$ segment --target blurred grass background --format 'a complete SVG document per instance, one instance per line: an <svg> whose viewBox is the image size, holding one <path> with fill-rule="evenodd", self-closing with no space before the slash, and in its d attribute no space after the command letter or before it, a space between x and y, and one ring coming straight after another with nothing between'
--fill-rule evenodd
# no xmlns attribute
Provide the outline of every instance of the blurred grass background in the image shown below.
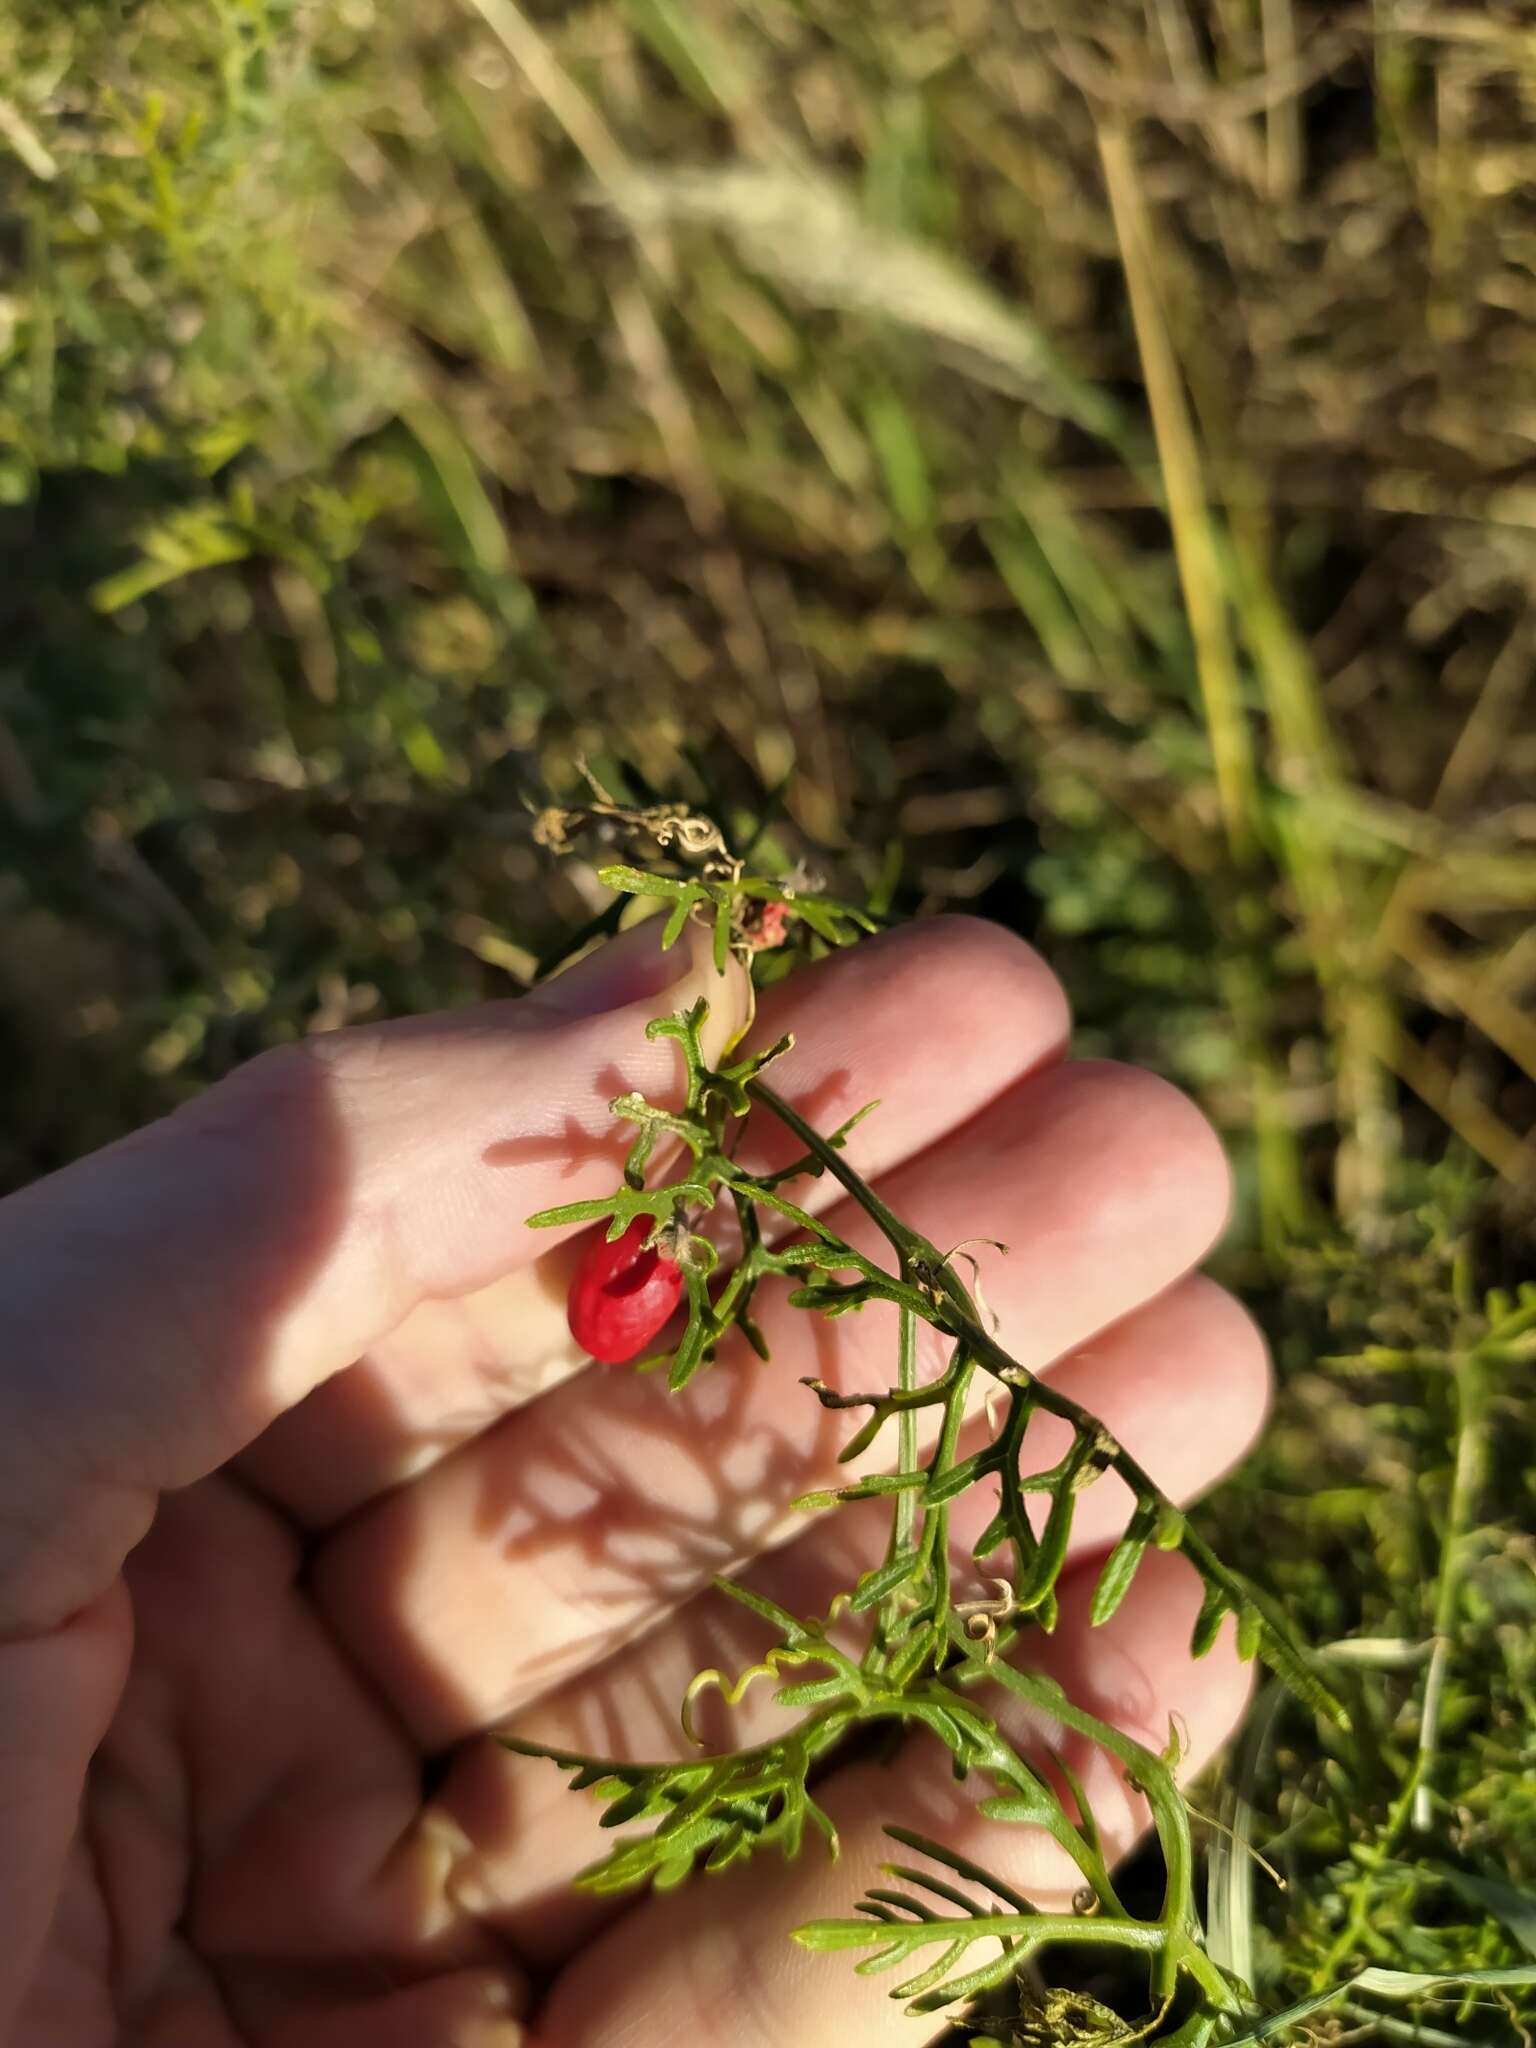
<svg viewBox="0 0 1536 2048"><path fill-rule="evenodd" d="M1275 2004L1362 1964L1518 1963L1536 1953L1536 1307L1528 1294L1536 1054L1536 610L1536 21L1528 6L1285 0L919 0L896 15L858 0L419 0L7 0L0 45L0 1177L13 1185L163 1110L259 1047L316 1028L504 994L602 893L532 847L528 806L577 787L578 764L747 819L777 790L785 846L904 910L975 909L1036 939L1063 971L1089 1047L1153 1065L1199 1095L1234 1153L1240 1201L1224 1269L1262 1314L1283 1373L1272 1438L1214 1513L1318 1642L1352 1635L1358 1734L1346 1742L1263 1706L1222 1808L1293 1880L1283 1896L1240 1854L1213 1857L1213 1938ZM1315 2017L1314 2038L1529 2041L1530 1992L1496 2003Z"/></svg>

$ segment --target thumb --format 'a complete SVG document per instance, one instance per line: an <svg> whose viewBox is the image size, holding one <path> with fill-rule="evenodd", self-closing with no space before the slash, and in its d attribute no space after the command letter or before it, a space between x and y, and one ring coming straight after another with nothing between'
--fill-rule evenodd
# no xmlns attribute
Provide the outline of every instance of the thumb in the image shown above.
<svg viewBox="0 0 1536 2048"><path fill-rule="evenodd" d="M176 1115L0 1204L0 1641L49 1629L100 1596L148 1525L159 1491L188 1484L233 1457L276 1416L386 1333L421 1300L481 1288L544 1248L524 1220L534 1209L610 1191L624 1144L606 1105L629 1088L661 1102L680 1098L683 1064L673 1041L646 1039L646 1021L707 998L706 1053L714 1059L746 1023L751 991L739 962L716 974L702 931L663 955L655 921L630 931L534 996L444 1016L333 1034L262 1057Z"/></svg>

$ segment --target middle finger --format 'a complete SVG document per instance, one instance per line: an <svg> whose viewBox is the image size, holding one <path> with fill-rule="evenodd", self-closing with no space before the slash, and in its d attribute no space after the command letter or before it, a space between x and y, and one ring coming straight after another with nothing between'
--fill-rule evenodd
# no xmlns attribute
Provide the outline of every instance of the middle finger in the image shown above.
<svg viewBox="0 0 1536 2048"><path fill-rule="evenodd" d="M584 1374L468 1444L411 1487L385 1497L330 1537L316 1557L315 1592L340 1638L383 1687L425 1747L442 1747L503 1718L640 1635L716 1575L805 1528L789 1504L800 1493L835 1479L849 1418L824 1412L795 1381L809 1373L844 1391L890 1383L895 1312L879 1304L830 1324L789 1308L780 1288L761 1310L774 1361L765 1368L739 1343L723 1347L720 1362L676 1400L654 1376ZM1165 1084L1132 1069L1085 1061L1032 1078L881 1185L886 1201L941 1246L1000 1231L1016 1248L1010 1256L980 1250L985 1292L1004 1342L1024 1366L1038 1370L1161 1292L1203 1257L1223 1223L1227 1175L1215 1138L1192 1105ZM828 1218L839 1233L878 1255L880 1246L861 1211L845 1201Z"/></svg>

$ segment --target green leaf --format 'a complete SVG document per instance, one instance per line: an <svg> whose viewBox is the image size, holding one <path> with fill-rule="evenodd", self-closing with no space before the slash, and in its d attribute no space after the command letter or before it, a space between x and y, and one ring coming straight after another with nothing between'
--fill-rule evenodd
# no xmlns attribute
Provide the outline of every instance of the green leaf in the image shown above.
<svg viewBox="0 0 1536 2048"><path fill-rule="evenodd" d="M804 1176L819 1177L826 1171L825 1162L814 1154L808 1154L785 1167L758 1177L752 1185L762 1189L772 1189L791 1179ZM877 1098L865 1104L827 1137L826 1143L833 1149L843 1150L852 1131L881 1104Z"/></svg>
<svg viewBox="0 0 1536 2048"><path fill-rule="evenodd" d="M1015 1790L986 1799L979 1803L977 1811L987 1818L1002 1822L1055 1828L1059 1818L1059 1804L1044 1786L1032 1792Z"/></svg>
<svg viewBox="0 0 1536 2048"><path fill-rule="evenodd" d="M990 1448L964 1459L938 1475L926 1485L922 1498L924 1508L933 1508L944 1504L972 1486L985 1470L990 1469L995 1462L995 1453Z"/></svg>
<svg viewBox="0 0 1536 2048"><path fill-rule="evenodd" d="M807 1681L779 1688L773 1696L777 1704L786 1708L795 1709L831 1703L848 1695L848 1679L840 1675L819 1680Z"/></svg>
<svg viewBox="0 0 1536 2048"><path fill-rule="evenodd" d="M941 1645L943 1638L928 1621L914 1628L900 1643L891 1657L887 1668L885 1681L893 1691L904 1691Z"/></svg>
<svg viewBox="0 0 1536 2048"><path fill-rule="evenodd" d="M905 2009L909 2015L919 2015L935 2012L958 2001L989 1990L1015 1977L1018 1965L1012 1953L1004 1953L966 1974L959 1976L911 2001Z"/></svg>
<svg viewBox="0 0 1536 2048"><path fill-rule="evenodd" d="M622 14L690 95L711 111L723 111L728 115L752 98L753 82L735 48L680 0L624 0Z"/></svg>
<svg viewBox="0 0 1536 2048"><path fill-rule="evenodd" d="M778 1633L787 1644L802 1647L815 1641L814 1633L792 1613L740 1582L717 1576L712 1582L715 1589L756 1615Z"/></svg>
<svg viewBox="0 0 1536 2048"><path fill-rule="evenodd" d="M878 1407L838 1453L838 1463L850 1463L866 1450L888 1421L892 1419L891 1412L883 1405Z"/></svg>
<svg viewBox="0 0 1536 2048"><path fill-rule="evenodd" d="M702 1181L685 1180L655 1188L623 1186L607 1197L589 1199L537 1212L525 1220L533 1228L610 1219L609 1240L617 1239L637 1218L647 1217L659 1222L669 1220L679 1208L713 1208L715 1199L713 1190Z"/></svg>
<svg viewBox="0 0 1536 2048"><path fill-rule="evenodd" d="M650 1787L642 1785L632 1789L624 1796L608 1806L601 1818L600 1825L606 1829L625 1825L652 1810L655 1803L654 1793Z"/></svg>
<svg viewBox="0 0 1536 2048"><path fill-rule="evenodd" d="M823 1227L804 1210L770 1189L739 1180L734 1175L722 1176L723 1184L733 1191L744 1194L801 1227L818 1233L815 1244L787 1248L781 1256L785 1262L794 1265L818 1263L812 1255L814 1250L826 1248L819 1242ZM855 1258L844 1255L833 1262L833 1270L858 1270L858 1263Z"/></svg>
<svg viewBox="0 0 1536 2048"><path fill-rule="evenodd" d="M1090 1626L1101 1626L1111 1618L1125 1598L1147 1548L1155 1523L1155 1511L1141 1509L1133 1518L1126 1532L1106 1559L1093 1593L1089 1611Z"/></svg>
<svg viewBox="0 0 1536 2048"><path fill-rule="evenodd" d="M1208 1654L1218 1638L1222 1621L1229 1609L1228 1597L1219 1586L1208 1585L1192 1631L1190 1649L1192 1657L1199 1659Z"/></svg>
<svg viewBox="0 0 1536 2048"><path fill-rule="evenodd" d="M1076 1492L1069 1477L1063 1480L1054 1494L1027 1581L1016 1590L1016 1605L1024 1612L1036 1610L1052 1594L1065 1561L1076 1505Z"/></svg>
<svg viewBox="0 0 1536 2048"><path fill-rule="evenodd" d="M1262 1617L1255 1608L1245 1605L1237 1611L1237 1647L1240 1658L1250 1662L1261 1650L1264 1634L1264 1623Z"/></svg>
<svg viewBox="0 0 1536 2048"><path fill-rule="evenodd" d="M879 1936L868 1920L852 1921L821 1920L807 1923L793 1930L793 1938L804 1947L814 1952L829 1953L868 1947Z"/></svg>
<svg viewBox="0 0 1536 2048"><path fill-rule="evenodd" d="M767 1362L770 1357L770 1349L765 1334L757 1323L747 1312L745 1304L738 1311L736 1327L760 1360Z"/></svg>
<svg viewBox="0 0 1536 2048"><path fill-rule="evenodd" d="M850 1603L853 1612L866 1612L876 1606L913 1576L920 1562L918 1551L907 1551L890 1560L886 1565L862 1576Z"/></svg>
<svg viewBox="0 0 1536 2048"><path fill-rule="evenodd" d="M791 1504L796 1510L809 1511L833 1508L863 1499L889 1497L902 1492L914 1490L922 1485L925 1475L920 1471L913 1473L877 1474L840 1489L821 1489L800 1496Z"/></svg>
<svg viewBox="0 0 1536 2048"><path fill-rule="evenodd" d="M579 1201L536 1212L524 1219L528 1228L542 1228L596 1220L612 1215L616 1199L612 1196Z"/></svg>
<svg viewBox="0 0 1536 2048"><path fill-rule="evenodd" d="M1231 2037L1227 2048L1251 2048L1293 2031L1312 2015L1344 2000L1367 1995L1390 2001L1402 2001L1446 1991L1473 1989L1526 1989L1536 1985L1536 1965L1464 1970L1440 1975L1369 1966L1337 1984L1270 2015L1245 2032Z"/></svg>
<svg viewBox="0 0 1536 2048"><path fill-rule="evenodd" d="M880 387L867 394L864 410L865 425L882 470L888 499L903 537L925 534L932 529L935 510L932 483L921 438L906 406L892 388Z"/></svg>
<svg viewBox="0 0 1536 2048"><path fill-rule="evenodd" d="M598 879L605 886L626 894L676 899L690 905L706 893L698 883L650 874L623 864L606 865L598 870Z"/></svg>
<svg viewBox="0 0 1536 2048"><path fill-rule="evenodd" d="M859 930L871 932L877 929L875 922L864 913L850 906L808 896L796 896L790 906L795 915L802 920L819 936L834 946L846 946L854 942Z"/></svg>
<svg viewBox="0 0 1536 2048"><path fill-rule="evenodd" d="M969 1937L962 1935L950 1943L930 1966L911 1978L895 1986L891 1995L899 1999L908 1999L928 1990L942 1981L970 1946Z"/></svg>
<svg viewBox="0 0 1536 2048"><path fill-rule="evenodd" d="M1064 1751L1058 1749L1052 1753L1055 1767L1065 1783L1076 1806L1078 1831L1102 1866L1104 1859L1104 1849L1099 1826L1081 1779L1070 1763Z"/></svg>
<svg viewBox="0 0 1536 2048"><path fill-rule="evenodd" d="M707 1873L716 1873L725 1869L742 1857L751 1853L752 1841L746 1829L739 1825L727 1830L705 1860L703 1867Z"/></svg>
<svg viewBox="0 0 1536 2048"><path fill-rule="evenodd" d="M668 1376L669 1392L676 1393L683 1390L706 1362L711 1333L707 1317L695 1310L675 1354Z"/></svg>
<svg viewBox="0 0 1536 2048"><path fill-rule="evenodd" d="M920 1701L911 1708L915 1718L938 1736L955 1760L957 1777L963 1776L975 1759L973 1733L961 1716L937 1701Z"/></svg>

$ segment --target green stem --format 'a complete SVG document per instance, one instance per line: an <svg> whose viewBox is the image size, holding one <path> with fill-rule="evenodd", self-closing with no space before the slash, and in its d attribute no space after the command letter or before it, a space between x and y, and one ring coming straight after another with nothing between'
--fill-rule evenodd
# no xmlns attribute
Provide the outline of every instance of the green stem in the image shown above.
<svg viewBox="0 0 1536 2048"><path fill-rule="evenodd" d="M950 1264L929 1241L900 1221L851 1165L794 1108L759 1079L747 1084L747 1094L787 1125L883 1231L902 1263L928 1295L925 1318L966 1346L985 1369L1014 1388L1027 1387L1032 1402L1101 1444L1104 1463L1124 1479L1140 1502L1178 1512L1143 1467L1120 1446L1089 1413L1055 1387L1027 1372L983 1327L970 1296ZM1269 1641L1281 1654L1274 1661L1294 1686L1305 1682L1314 1704L1345 1727L1349 1720L1341 1703L1311 1670L1275 1602L1223 1565L1209 1546L1185 1524L1179 1542L1208 1584L1219 1588L1235 1612L1253 1608L1265 1622Z"/></svg>
<svg viewBox="0 0 1536 2048"><path fill-rule="evenodd" d="M928 1510L924 1536L925 1565L934 1586L931 1625L941 1641L949 1625L951 1585L948 1539L949 1525L948 1504ZM929 1467L930 1483L952 1467L975 1369L975 1360L958 1347L949 1372L949 1386L939 1442Z"/></svg>
<svg viewBox="0 0 1536 2048"><path fill-rule="evenodd" d="M1465 1568L1466 1540L1484 1473L1486 1441L1484 1425L1487 1386L1479 1354L1475 1349L1455 1364L1454 1381L1457 1417L1457 1451L1443 1544L1433 1626L1433 1648L1426 1677L1418 1744L1418 1762L1412 1810L1413 1827L1422 1832L1428 1829L1432 1821L1431 1780L1438 1749L1441 1712L1450 1658L1452 1636Z"/></svg>
<svg viewBox="0 0 1536 2048"><path fill-rule="evenodd" d="M913 1307L903 1305L898 1312L898 1379L894 1398L879 1404L871 1420L879 1428L894 1412L898 1423L898 1474L911 1475L918 1473L918 1407L925 1404L917 1381L916 1313ZM903 1614L911 1612L911 1586L896 1587L882 1603L872 1645L877 1667L883 1663L885 1650L901 1637ZM894 1495L892 1525L886 1553L887 1565L913 1549L917 1523L916 1488L908 1488Z"/></svg>
<svg viewBox="0 0 1536 2048"><path fill-rule="evenodd" d="M1165 1944L1160 1954L1157 1989L1160 1996L1172 1992L1178 1967L1188 1967L1218 2010L1236 2010L1233 1994L1215 1964L1187 1937L1192 1913L1194 1866L1188 1814L1170 1770L1161 1759L1116 1728L1072 1704L1058 1686L999 1661L987 1666L973 1658L966 1675L997 1682L1074 1733L1080 1734L1112 1754L1141 1789L1151 1809L1165 1868L1164 1904L1156 1926L1164 1931Z"/></svg>
<svg viewBox="0 0 1536 2048"><path fill-rule="evenodd" d="M969 1294L944 1257L893 1214L845 1158L840 1157L798 1113L763 1082L753 1081L748 1092L791 1128L881 1229L898 1255L902 1281L927 1282L936 1295L929 1320L953 1336L966 1353L968 1369L979 1363L1014 1389L1026 1388L1032 1403L1068 1422L1082 1441L1100 1443L1105 1461L1117 1469L1141 1501L1165 1502L1149 1475L1078 1404L1021 1368L981 1324ZM1180 1966L1189 1967L1219 2010L1231 2005L1231 1994L1219 1972L1186 1935L1192 1912L1193 1862L1188 1817L1171 1774L1158 1758L1115 1729L1074 1707L1053 1688L1048 1699L1036 1682L1003 1662L980 1670L1035 1705L1043 1705L1064 1726L1088 1737L1116 1756L1146 1792L1163 1851L1166 1877L1161 1927L1165 1931L1155 1973L1159 1995L1171 1995ZM1238 1602L1250 1597L1201 1543L1202 1561ZM958 1416L958 1403L949 1409L946 1424Z"/></svg>
<svg viewBox="0 0 1536 2048"><path fill-rule="evenodd" d="M903 1307L899 1312L897 1386L902 1395L911 1395L917 1391L916 1315L911 1308ZM898 1472L906 1474L917 1470L917 1412L915 1406L905 1405L898 1412ZM916 1526L917 1503L913 1491L903 1491L896 1496L892 1540L893 1554L911 1548Z"/></svg>
<svg viewBox="0 0 1536 2048"><path fill-rule="evenodd" d="M1385 1825L1376 1840L1361 1850L1362 1874L1352 1894L1349 1914L1342 1929L1313 1973L1312 1988L1315 1993L1329 1988L1346 1958L1357 1952L1364 1935L1378 1872L1394 1856L1398 1842L1405 1830L1415 1799L1423 1763L1423 1756L1416 1756L1400 1795L1390 1808Z"/></svg>
<svg viewBox="0 0 1536 2048"><path fill-rule="evenodd" d="M934 1247L898 1219L850 1163L787 1102L759 1078L747 1083L747 1094L766 1108L798 1136L807 1149L860 1204L885 1234L899 1258L919 1264L942 1263Z"/></svg>

